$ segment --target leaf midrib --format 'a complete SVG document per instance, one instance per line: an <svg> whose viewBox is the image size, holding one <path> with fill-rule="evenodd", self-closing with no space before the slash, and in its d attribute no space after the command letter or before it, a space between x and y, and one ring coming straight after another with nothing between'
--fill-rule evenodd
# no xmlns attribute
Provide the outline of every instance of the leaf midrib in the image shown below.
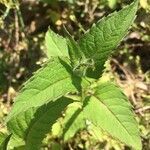
<svg viewBox="0 0 150 150"><path fill-rule="evenodd" d="M91 55L87 56L88 57L92 58L90 59L95 59L95 55L97 58L96 52L97 54L99 50L96 48L95 54L94 52L91 57ZM86 32L88 33L84 35L80 38L82 38L86 37L87 34L89 34L89 32ZM129 10L127 15L123 18L126 18L130 12L131 11L133 10ZM96 28L100 30L100 29L98 25L93 27L94 28L98 27ZM127 31L129 30L127 29L125 30L124 31L125 35L123 37L125 36ZM100 25L101 21L103 21L103 18L99 23ZM124 19L123 22L126 22L126 20ZM106 52L105 50L105 53L109 51L108 49ZM94 44L95 47L98 47L96 45ZM94 40L95 42L95 38L94 36ZM86 46L87 48L87 44L85 44ZM109 16L110 15L106 16L109 17ZM104 33L102 32L101 32L102 34ZM110 33L113 34L113 33L114 32ZM93 36L92 33L91 36ZM119 39L118 42L120 41ZM114 48L116 47L115 45ZM101 31L103 31L102 29ZM121 39L123 39L122 37ZM107 41L109 41L108 39ZM115 12L114 11L114 13L115 13ZM105 19L105 21L106 21L106 20ZM90 31L91 31L91 30L90 29ZM105 42L106 42L106 41L105 40ZM113 48L112 47L112 49L113 49ZM86 53L87 53L87 52L86 51Z"/></svg>
<svg viewBox="0 0 150 150"><path fill-rule="evenodd" d="M39 90L41 91L35 94L35 95L30 98L31 99L29 100L34 99L35 96L36 98L36 96L41 94L41 92L46 91L50 86L54 86L55 85L59 82L64 81L62 80L66 80L70 78L70 76L67 76L63 78L54 82L50 84L49 83L49 87L48 85L45 89L41 90L43 91ZM35 89L33 88L31 89L26 89L26 91L29 90ZM25 101L21 102L24 103L24 102ZM19 101L21 101L20 99ZM25 92L25 91L24 90L24 92ZM58 97L59 97L59 96L58 95ZM48 99L49 99L49 98L48 97Z"/></svg>
<svg viewBox="0 0 150 150"><path fill-rule="evenodd" d="M123 128L127 133L130 137L131 141L132 139L132 142L134 142L132 138L131 137L132 137L128 130L126 128L120 121L118 117L110 110L112 109L109 109L109 106L108 108L106 104L102 102L100 98L94 95L92 96L95 97L100 103L101 101L101 104L105 106L110 112L112 115L113 113L113 115L117 120L119 123L120 124L121 124Z"/></svg>
<svg viewBox="0 0 150 150"><path fill-rule="evenodd" d="M38 96L36 95L42 94L40 93L48 89L50 85L51 87L53 84L53 86L59 82L65 80L69 79L71 77L69 75L61 79L56 81L51 84L46 88L40 92L36 94L32 97L33 100L35 96L36 97ZM49 100L50 102L53 98L53 101L59 98L65 94L66 93L62 94L62 93L58 95L57 96L45 99L44 102L45 103ZM27 101L23 101L19 98L17 102L16 100L17 104L16 102L17 106L19 102L19 105L23 104L21 105L24 106L29 103L25 102ZM13 112L13 116L9 117L10 118L6 121L8 122L11 117L15 117L16 116L21 112L22 112L22 108L21 111L18 112L18 110L16 110ZM26 108L25 106L23 111L26 111L28 109L34 106L31 105L33 103L30 103L30 107L28 105L27 109ZM36 107L39 106L41 106L41 102L40 100L40 104L36 105ZM31 100L31 98L29 99Z"/></svg>

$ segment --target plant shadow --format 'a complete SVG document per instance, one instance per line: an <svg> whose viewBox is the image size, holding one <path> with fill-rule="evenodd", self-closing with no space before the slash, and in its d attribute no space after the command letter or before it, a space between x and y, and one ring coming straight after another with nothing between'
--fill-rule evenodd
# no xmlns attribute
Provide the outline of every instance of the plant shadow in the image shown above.
<svg viewBox="0 0 150 150"><path fill-rule="evenodd" d="M87 106L90 99L89 97L84 100L82 108L78 108L73 114L70 118L68 122L67 121L67 125L66 123L64 129L63 127L63 132L62 137L64 138L65 135L71 126L80 114L82 113L83 113L84 106L85 108ZM86 121L86 116L85 116L82 114L83 116L83 122ZM86 124L85 122L85 127L83 128L86 128Z"/></svg>

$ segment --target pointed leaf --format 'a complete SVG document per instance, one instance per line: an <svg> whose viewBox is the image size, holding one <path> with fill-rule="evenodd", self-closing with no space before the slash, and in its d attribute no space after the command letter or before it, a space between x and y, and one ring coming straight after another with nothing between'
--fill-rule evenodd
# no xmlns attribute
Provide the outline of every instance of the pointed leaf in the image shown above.
<svg viewBox="0 0 150 150"><path fill-rule="evenodd" d="M70 66L65 62L61 60L57 59L54 59L49 62L36 73L25 85L20 92L16 98L15 102L11 111L7 119L7 121L24 111L32 107L37 107L49 102L50 101L55 100L59 98L69 92L74 92L80 89L81 79L72 75L72 71L70 70Z"/></svg>
<svg viewBox="0 0 150 150"><path fill-rule="evenodd" d="M95 125L106 131L111 135L116 138L130 146L134 147L135 149L140 150L141 148L141 142L138 129L137 122L135 121L133 113L129 104L124 94L113 84L109 82L100 85L96 88L96 91L92 97L87 99L90 99L85 101L88 101L88 103L84 109L84 114L86 114L88 119Z"/></svg>
<svg viewBox="0 0 150 150"><path fill-rule="evenodd" d="M48 57L48 58L62 56L60 57L64 56L62 57L68 57L68 48L67 44L66 39L59 35L58 35L55 33L50 29L49 29L46 34L45 38L46 48L47 48L46 53Z"/></svg>
<svg viewBox="0 0 150 150"><path fill-rule="evenodd" d="M84 56L84 54L81 50L78 44L73 38L64 26L64 30L67 37L66 39L67 39L68 50L69 56L71 63L71 64L73 68L77 66L78 64L79 66L80 61Z"/></svg>
<svg viewBox="0 0 150 150"><path fill-rule="evenodd" d="M67 105L73 102L71 99L65 98L60 98L60 99L54 102L51 102L37 109L30 108L30 109L25 112L20 113L17 117L15 117L8 123L8 127L13 136L17 138L15 139L21 139L25 141L25 150L35 150L40 149L40 144L41 146L42 141L46 134L50 131L52 126L61 115L62 111L64 110Z"/></svg>
<svg viewBox="0 0 150 150"><path fill-rule="evenodd" d="M80 77L84 76L85 75L84 73L86 70L88 64L86 63L88 62L84 56L79 46L70 35L70 39L69 37L67 41L68 45L69 56L70 58L71 64L74 74Z"/></svg>
<svg viewBox="0 0 150 150"><path fill-rule="evenodd" d="M124 37L126 35L129 28L133 22L137 10L138 2L137 0L135 2L130 5L126 7L120 11L112 14L107 17L105 17L101 20L95 25L84 35L80 38L79 43L81 49L84 53L87 59L88 58L93 59L95 63L95 70L93 71L92 69L88 69L87 76L97 78L100 76L104 68L104 64L108 58L111 54L113 50L117 47L120 42Z"/></svg>

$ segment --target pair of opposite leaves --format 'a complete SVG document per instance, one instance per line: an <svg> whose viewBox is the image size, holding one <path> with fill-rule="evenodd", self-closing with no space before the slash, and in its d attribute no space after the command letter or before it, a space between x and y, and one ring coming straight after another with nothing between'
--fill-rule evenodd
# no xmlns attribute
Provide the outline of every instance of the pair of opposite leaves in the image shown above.
<svg viewBox="0 0 150 150"><path fill-rule="evenodd" d="M78 44L84 55L87 60L85 64L89 67L86 71L87 76L95 78L98 78L100 74L103 70L105 61L107 60L110 55L112 51L119 43L126 34L135 17L137 9L138 3L136 0L135 2L118 12L116 12L109 16L101 20L94 26L84 35L79 39ZM74 86L72 85L71 78L61 64L57 62L49 62L48 64L35 74L29 82L28 81L17 97L11 112L8 117L8 120L11 122L15 118L17 118L19 114L28 110L33 107L39 107L43 105L48 102L56 100L67 93L75 90ZM79 66L79 71L83 71L80 67L85 63L82 60L81 65L79 58L81 57L80 53L73 52L78 48L74 41L70 43L69 48L73 50L71 51L68 50L68 40L65 39L51 31L49 31L46 36L46 43L48 50L48 56L51 57L62 57L60 58L66 57L71 58L71 64L74 70L77 71ZM130 145L135 147L137 144L137 149L141 149L141 145L138 136L135 138L137 139L135 144L132 139L130 142ZM94 65L95 71L88 66L91 61ZM11 128L11 132L15 134L15 129ZM55 91L54 95L49 91L54 91ZM68 52L72 52L69 55ZM22 115L21 119L24 117ZM74 46L76 47L74 50Z"/></svg>

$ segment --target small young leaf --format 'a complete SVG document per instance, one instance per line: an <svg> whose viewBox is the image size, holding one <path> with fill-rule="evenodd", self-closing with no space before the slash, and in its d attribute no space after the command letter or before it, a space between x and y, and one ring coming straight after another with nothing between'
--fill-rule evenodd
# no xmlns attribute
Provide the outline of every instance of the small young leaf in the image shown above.
<svg viewBox="0 0 150 150"><path fill-rule="evenodd" d="M81 50L78 44L72 37L66 29L65 27L65 32L67 36L68 51L71 64L73 71L77 76L81 77L85 75L86 70L88 66L88 64L86 64L87 61L85 57L83 52Z"/></svg>
<svg viewBox="0 0 150 150"><path fill-rule="evenodd" d="M61 36L60 36L55 33L50 29L49 29L46 34L45 38L46 48L47 48L46 53L48 58L55 57L59 57L57 56L64 57L69 57L68 54L68 48L67 44L66 39Z"/></svg>
<svg viewBox="0 0 150 150"><path fill-rule="evenodd" d="M113 84L109 82L105 82L107 83L103 83L97 87L95 93L90 98L86 98L88 99L88 103L84 109L84 114L86 114L87 119L89 119L95 125L106 131L111 135L116 138L128 145L138 150L142 149L137 123L135 119L130 105L125 96L120 90L120 89Z"/></svg>
<svg viewBox="0 0 150 150"><path fill-rule="evenodd" d="M73 68L77 65L79 64L80 60L84 58L84 55L80 48L78 44L73 38L64 26L64 30L67 37L66 36L68 48L69 57L71 62L71 64Z"/></svg>
<svg viewBox="0 0 150 150"><path fill-rule="evenodd" d="M95 78L99 78L104 68L104 64L111 54L113 50L117 47L120 42L124 37L126 35L129 28L133 22L137 9L138 4L138 0L136 0L130 5L126 7L120 11L112 14L107 17L105 17L101 20L95 25L84 35L80 38L79 43L81 49L84 53L87 59L89 59L94 60L95 64L95 69L94 72L91 68L87 70L87 76Z"/></svg>

